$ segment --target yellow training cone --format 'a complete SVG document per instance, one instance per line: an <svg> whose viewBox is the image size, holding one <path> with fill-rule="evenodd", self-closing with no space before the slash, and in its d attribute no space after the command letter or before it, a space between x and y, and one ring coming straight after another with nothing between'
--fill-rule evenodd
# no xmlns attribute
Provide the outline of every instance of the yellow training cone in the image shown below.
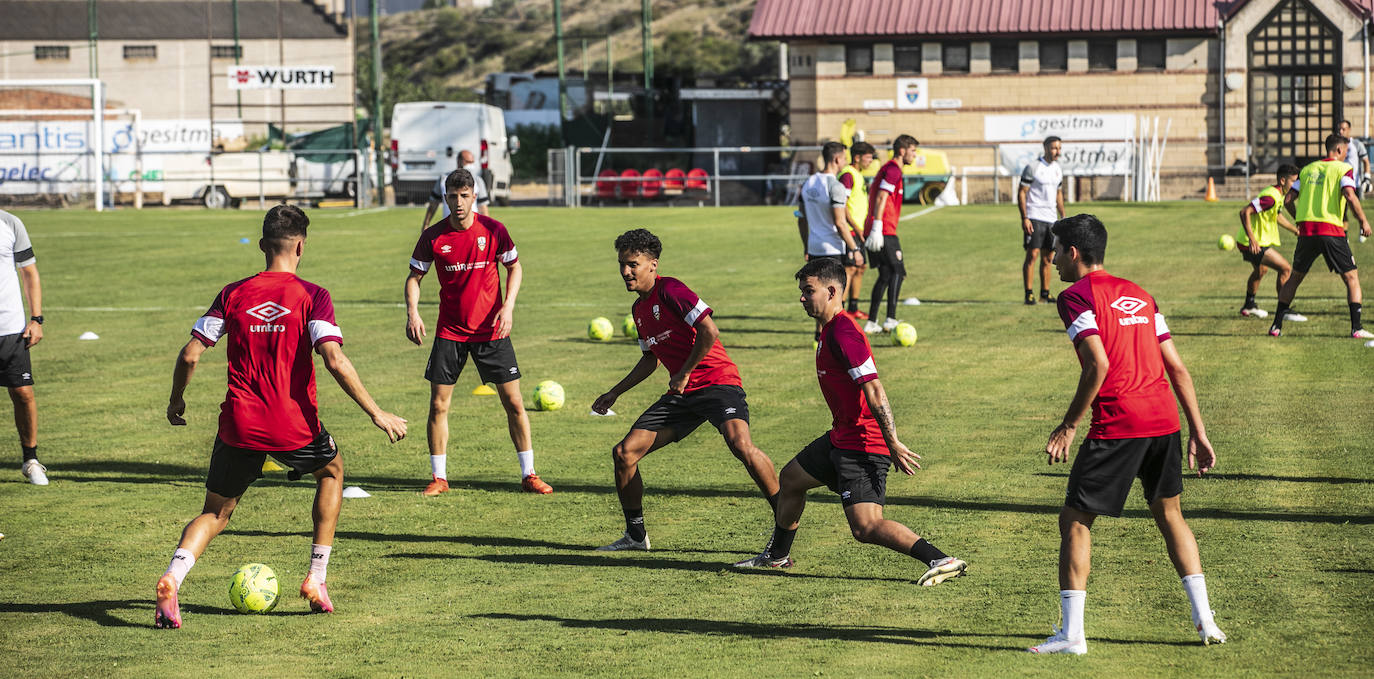
<svg viewBox="0 0 1374 679"><path fill-rule="evenodd" d="M474 395L496 395L497 393L492 387L486 384L482 384L475 388L471 393Z"/></svg>
<svg viewBox="0 0 1374 679"><path fill-rule="evenodd" d="M269 472L284 471L284 468L269 458L270 459L266 459L262 467L262 472Z"/></svg>

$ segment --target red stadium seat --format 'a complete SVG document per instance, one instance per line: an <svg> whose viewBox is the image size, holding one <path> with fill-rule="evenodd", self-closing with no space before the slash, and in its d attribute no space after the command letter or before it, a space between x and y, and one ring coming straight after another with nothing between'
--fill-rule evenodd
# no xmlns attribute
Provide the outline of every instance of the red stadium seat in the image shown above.
<svg viewBox="0 0 1374 679"><path fill-rule="evenodd" d="M705 170L698 168L694 168L687 173L686 190L692 190L709 191L709 175Z"/></svg>
<svg viewBox="0 0 1374 679"><path fill-rule="evenodd" d="M685 187L686 172L678 168L672 168L667 171L663 185L664 191L682 191Z"/></svg>
<svg viewBox="0 0 1374 679"><path fill-rule="evenodd" d="M651 168L643 173L643 180L641 184L641 195L645 198L657 198L662 194L663 186L663 173L659 170L655 168Z"/></svg>
<svg viewBox="0 0 1374 679"><path fill-rule="evenodd" d="M614 199L617 194L617 182L604 180L608 178L614 179L619 175L613 170L607 169L600 172L595 186L597 198L603 200Z"/></svg>
<svg viewBox="0 0 1374 679"><path fill-rule="evenodd" d="M630 199L639 197L640 191L640 183L638 180L640 173L636 170L631 168L623 171L619 175L622 181L616 183L619 197L623 199Z"/></svg>

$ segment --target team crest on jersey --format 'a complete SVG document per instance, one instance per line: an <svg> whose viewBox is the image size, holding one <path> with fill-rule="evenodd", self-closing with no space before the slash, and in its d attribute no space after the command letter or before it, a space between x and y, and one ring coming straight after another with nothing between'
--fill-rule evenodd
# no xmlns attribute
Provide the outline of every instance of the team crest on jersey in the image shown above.
<svg viewBox="0 0 1374 679"><path fill-rule="evenodd" d="M652 308L653 315L656 320L660 320L660 306L656 304Z"/></svg>
<svg viewBox="0 0 1374 679"><path fill-rule="evenodd" d="M487 240L485 236L479 236L477 239L477 244L480 250L484 251L486 246Z"/></svg>
<svg viewBox="0 0 1374 679"><path fill-rule="evenodd" d="M441 246L440 251L443 254L448 254L452 251L452 247L448 244Z"/></svg>

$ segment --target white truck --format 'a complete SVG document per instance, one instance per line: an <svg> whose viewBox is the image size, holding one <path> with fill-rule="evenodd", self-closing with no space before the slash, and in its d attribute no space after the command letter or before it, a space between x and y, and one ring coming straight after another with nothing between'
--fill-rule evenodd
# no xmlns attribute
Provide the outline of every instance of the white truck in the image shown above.
<svg viewBox="0 0 1374 679"><path fill-rule="evenodd" d="M162 192L161 201L165 206L175 201L195 201L209 208L228 208L243 199L255 199L259 197L274 199L292 196L296 182L292 153L282 151L269 151L260 153L195 153L167 154L157 159L161 165L160 181L145 187L146 192Z"/></svg>
<svg viewBox="0 0 1374 679"><path fill-rule="evenodd" d="M472 152L494 202L504 206L509 203L513 167L510 158L512 147L519 141L507 136L503 111L495 106L463 102L405 102L394 105L391 121L391 164L396 202L422 204L426 202L438 177L457 168L457 157L464 149Z"/></svg>

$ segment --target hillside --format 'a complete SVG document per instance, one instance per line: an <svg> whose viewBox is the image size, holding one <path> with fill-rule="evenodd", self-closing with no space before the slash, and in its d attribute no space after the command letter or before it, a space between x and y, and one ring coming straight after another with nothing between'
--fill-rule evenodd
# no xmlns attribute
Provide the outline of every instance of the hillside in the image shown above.
<svg viewBox="0 0 1374 679"><path fill-rule="evenodd" d="M445 8L409 12L380 19L385 73L383 95L385 110L396 100L435 98L475 100L487 73L507 71L555 71L557 66L551 0L499 0L493 7L482 10ZM747 43L745 36L755 3L751 0L663 0L653 3L654 69L657 77L713 78L720 82L770 77L777 70L775 45ZM579 74L583 65L582 38L587 37L587 65L593 76L606 73L606 34L610 34L616 74L643 73L639 0L564 0L565 64L570 74ZM367 22L359 26L359 85L365 97L372 96Z"/></svg>

